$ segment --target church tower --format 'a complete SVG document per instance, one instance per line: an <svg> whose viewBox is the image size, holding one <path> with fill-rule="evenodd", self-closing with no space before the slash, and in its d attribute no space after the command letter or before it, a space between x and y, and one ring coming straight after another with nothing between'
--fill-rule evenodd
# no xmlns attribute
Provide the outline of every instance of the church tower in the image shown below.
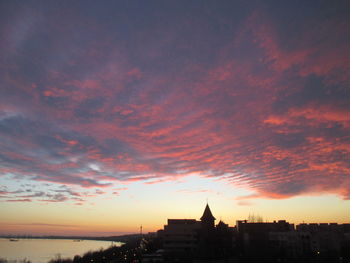
<svg viewBox="0 0 350 263"><path fill-rule="evenodd" d="M203 227L210 229L215 227L215 220L216 220L214 216L213 216L208 204L207 204L205 208L204 212L201 218L200 219Z"/></svg>

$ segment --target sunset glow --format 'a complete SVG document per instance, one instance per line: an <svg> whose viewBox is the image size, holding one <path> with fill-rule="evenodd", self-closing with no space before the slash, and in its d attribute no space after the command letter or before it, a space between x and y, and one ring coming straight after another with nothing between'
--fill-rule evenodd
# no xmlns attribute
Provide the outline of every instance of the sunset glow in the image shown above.
<svg viewBox="0 0 350 263"><path fill-rule="evenodd" d="M215 216L231 225L253 213L261 215L266 220L285 219L292 223L311 222L350 222L350 49L350 6L348 2L310 1L107 1L103 2L83 1L3 1L0 6L0 234L63 235L109 235L138 232L141 224L146 232L162 228L168 218L200 218L207 198Z"/></svg>

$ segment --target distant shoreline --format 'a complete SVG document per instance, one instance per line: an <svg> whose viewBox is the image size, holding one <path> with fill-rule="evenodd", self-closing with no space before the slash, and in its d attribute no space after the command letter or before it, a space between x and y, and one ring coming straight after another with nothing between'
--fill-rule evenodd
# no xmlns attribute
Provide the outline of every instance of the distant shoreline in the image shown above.
<svg viewBox="0 0 350 263"><path fill-rule="evenodd" d="M128 241L128 240L140 237L140 234L129 234L131 235L112 236L102 237L82 236L57 236L53 235L45 236L38 236L18 235L0 235L0 238L11 239L57 239L78 240L86 240L103 241L124 242Z"/></svg>

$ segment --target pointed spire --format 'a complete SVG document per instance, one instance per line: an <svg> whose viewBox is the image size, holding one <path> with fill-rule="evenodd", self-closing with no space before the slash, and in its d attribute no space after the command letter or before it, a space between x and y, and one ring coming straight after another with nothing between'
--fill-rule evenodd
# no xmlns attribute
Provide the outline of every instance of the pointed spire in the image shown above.
<svg viewBox="0 0 350 263"><path fill-rule="evenodd" d="M208 204L208 202L205 208L204 212L201 218L199 219L202 221L212 221L216 220L214 216L213 216Z"/></svg>

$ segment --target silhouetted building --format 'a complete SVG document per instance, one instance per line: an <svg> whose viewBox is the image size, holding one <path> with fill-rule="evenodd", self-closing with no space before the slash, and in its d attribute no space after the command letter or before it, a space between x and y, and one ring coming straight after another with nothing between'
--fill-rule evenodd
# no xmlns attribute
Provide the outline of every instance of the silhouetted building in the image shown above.
<svg viewBox="0 0 350 263"><path fill-rule="evenodd" d="M203 263L203 261L212 259L216 256L218 248L216 231L215 226L215 217L213 216L208 204L207 204L203 213L202 217L200 218L201 222L201 228L199 234L198 250L197 253L196 258L201 259Z"/></svg>
<svg viewBox="0 0 350 263"><path fill-rule="evenodd" d="M285 232L269 232L268 241L268 246L270 251L272 251L279 256L283 258L297 258L303 255L309 254L311 251L311 247L310 242L311 238L309 233L306 233L294 231L289 231Z"/></svg>
<svg viewBox="0 0 350 263"><path fill-rule="evenodd" d="M242 221L237 221L236 228L237 226L238 242L239 246L238 248L241 253L246 256L249 257L252 262L259 262L253 260L261 260L265 258L263 257L271 256L270 251L278 249L280 253L283 250L287 247L293 246L292 242L288 243L284 242L282 243L283 240L289 240L289 238L295 239L292 233L294 230L294 225L282 220L271 222L247 222L247 220Z"/></svg>
<svg viewBox="0 0 350 263"><path fill-rule="evenodd" d="M282 220L271 222L259 222L237 221L236 227L230 227L220 220L215 226L215 218L208 204L207 204L199 221L195 219L168 219L168 224L164 226L164 230L159 230L156 235L152 234L149 238L156 236L155 240L160 240L158 248L164 248L164 250L151 249L152 253L145 256L145 262L191 262L197 263L212 262L247 262L251 263L276 262L301 262L305 263L322 262L350 262L350 224L338 224L334 223L328 224L299 224L295 229L294 225Z"/></svg>
<svg viewBox="0 0 350 263"><path fill-rule="evenodd" d="M338 254L346 247L349 248L350 234L350 224L324 223L317 224L317 223L306 224L299 224L296 228L298 232L302 233L306 233L310 235L310 247L312 252L320 254L321 253L328 253L330 252Z"/></svg>
<svg viewBox="0 0 350 263"><path fill-rule="evenodd" d="M213 216L208 204L207 204L203 213L202 217L200 218L203 228L208 229L213 229L215 226L215 222L216 218Z"/></svg>
<svg viewBox="0 0 350 263"><path fill-rule="evenodd" d="M164 226L164 230L162 234L163 236L163 246L165 250L170 251L194 251L198 246L198 233L202 223L194 219L168 219L168 224Z"/></svg>
<svg viewBox="0 0 350 263"><path fill-rule="evenodd" d="M215 228L215 218L212 213L208 204L207 204L204 211L202 216L199 221L192 219L168 219L168 224L164 226L163 239L164 249L170 251L194 251L198 249L200 244L203 246L213 242L213 236Z"/></svg>
<svg viewBox="0 0 350 263"><path fill-rule="evenodd" d="M294 230L294 225L282 220L277 222L261 223L250 223L246 221L237 221L237 229L239 248L239 253L242 253L244 259L250 262L330 262L349 262L344 259L349 260L350 242L350 224L339 225L335 223L328 224L324 223L320 224L299 224Z"/></svg>
<svg viewBox="0 0 350 263"><path fill-rule="evenodd" d="M232 254L233 234L233 228L231 228L221 220L216 227L215 224L215 218L212 213L208 204L207 204L199 221L192 219L168 219L168 224L164 226L164 231L158 231L163 241L163 247L166 253L181 257L183 261L184 253L187 253L187 258L195 258L197 262L205 262L228 257Z"/></svg>

